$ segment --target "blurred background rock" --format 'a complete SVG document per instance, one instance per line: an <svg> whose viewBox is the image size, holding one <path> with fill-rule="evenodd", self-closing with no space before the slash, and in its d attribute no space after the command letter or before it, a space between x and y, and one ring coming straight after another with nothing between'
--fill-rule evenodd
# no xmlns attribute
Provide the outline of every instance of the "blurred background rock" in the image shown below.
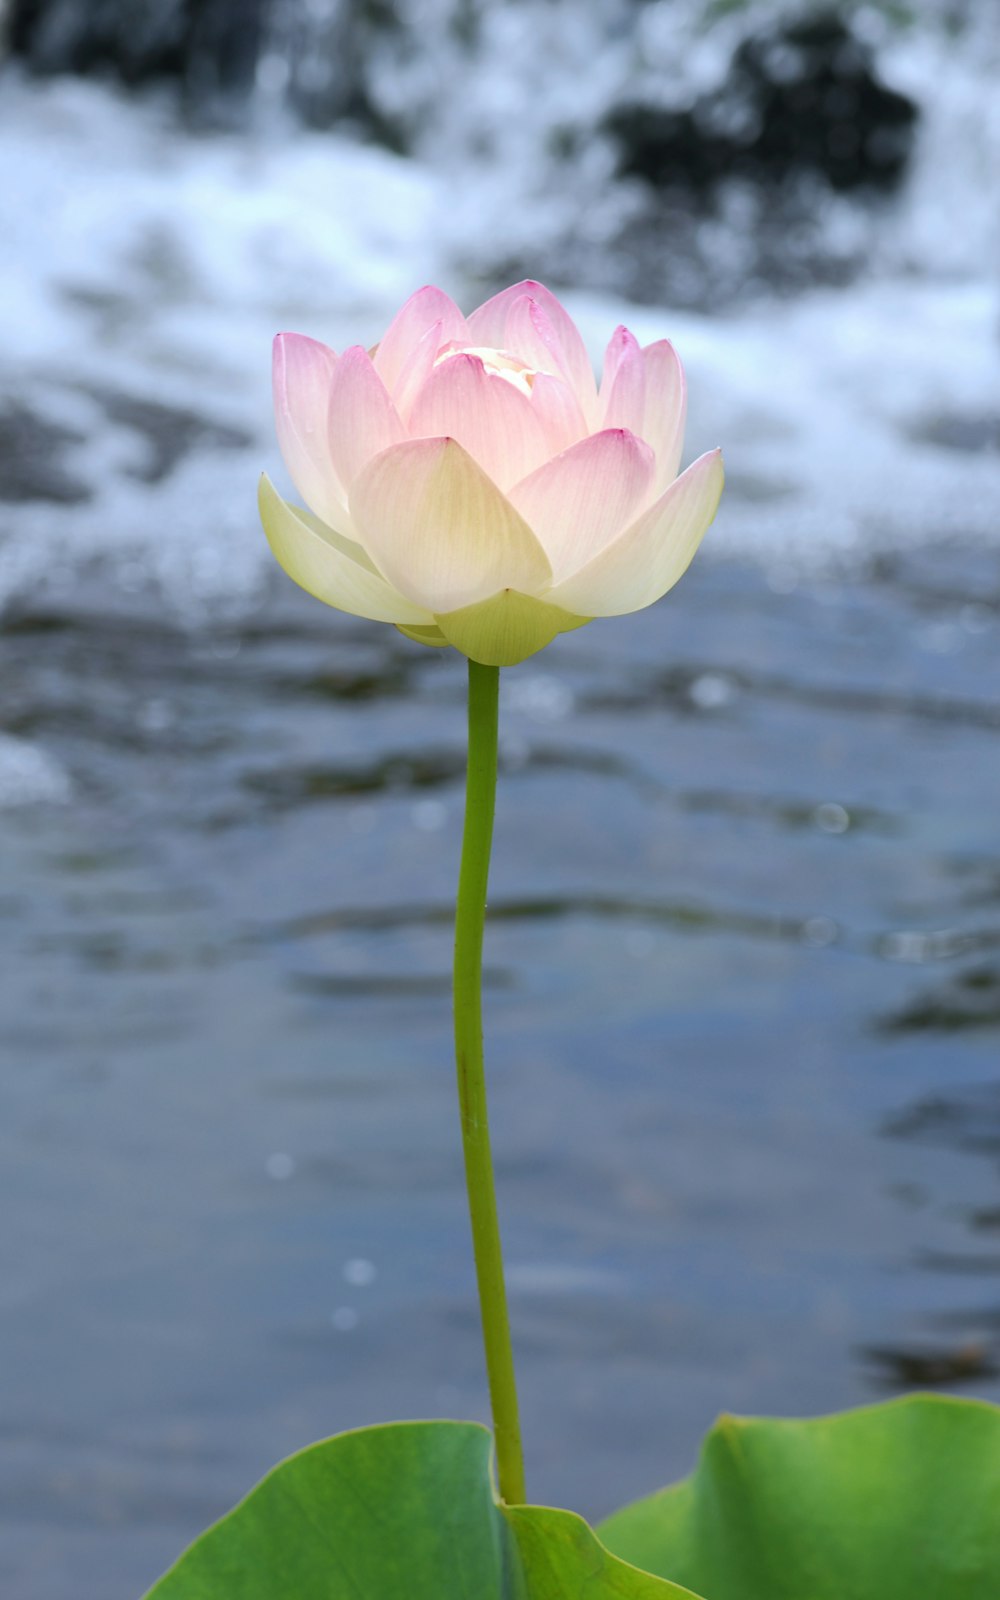
<svg viewBox="0 0 1000 1600"><path fill-rule="evenodd" d="M679 344L693 400L688 457L721 441L730 473L723 509L691 574L660 608L568 636L507 678L488 1002L497 1145L533 1494L596 1515L684 1470L717 1410L819 1411L916 1384L1000 1397L1000 848L998 228L1000 18L990 4L742 4L735 0L352 4L328 0L6 0L0 95L0 925L1 959L0 1581L19 1600L127 1600L280 1454L335 1429L395 1416L486 1414L451 1083L447 986L462 763L462 663L308 602L273 568L253 508L257 472L280 472L270 416L269 339L282 326L344 344L374 341L405 294L431 279L468 306L522 273L565 294L599 357L616 321Z"/></svg>

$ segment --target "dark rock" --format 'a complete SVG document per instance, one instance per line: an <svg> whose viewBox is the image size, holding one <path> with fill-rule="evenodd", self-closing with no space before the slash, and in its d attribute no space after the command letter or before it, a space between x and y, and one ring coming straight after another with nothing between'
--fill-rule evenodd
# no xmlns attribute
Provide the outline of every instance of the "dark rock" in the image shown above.
<svg viewBox="0 0 1000 1600"><path fill-rule="evenodd" d="M66 465L63 458L69 451L86 446L88 433L41 416L20 402L9 400L0 404L0 505L39 502L73 505L93 499L93 489ZM246 448L252 441L251 436L236 427L189 410L117 391L80 385L80 391L99 404L108 422L138 434L146 445L147 459L139 466L124 469L127 475L153 485L162 481L192 452L200 449L235 450Z"/></svg>
<svg viewBox="0 0 1000 1600"><path fill-rule="evenodd" d="M907 430L909 437L917 442L930 444L943 449L967 454L994 453L1000 455L1000 415L989 413L940 413L920 418Z"/></svg>
<svg viewBox="0 0 1000 1600"><path fill-rule="evenodd" d="M19 402L7 401L0 409L0 503L15 504L42 501L57 504L72 504L86 501L92 497L89 487L64 467L59 458L68 449L83 442L84 435L75 430L41 417Z"/></svg>
<svg viewBox="0 0 1000 1600"><path fill-rule="evenodd" d="M148 460L141 468L133 469L129 475L151 484L162 482L188 454L197 449L234 450L246 448L253 442L252 437L243 430L204 416L192 410L105 388L92 387L83 389L101 405L109 422L129 429L140 435L148 449Z"/></svg>
<svg viewBox="0 0 1000 1600"><path fill-rule="evenodd" d="M372 37L393 25L391 8L376 0L357 6L338 4L322 9L295 2L280 6L273 0L9 0L6 25L7 50L37 74L71 73L110 77L133 89L162 81L176 81L192 121L214 123L240 122L256 91L291 105L309 126L324 127L344 119L393 148L400 148L402 131L378 111L366 85L365 64Z"/></svg>
<svg viewBox="0 0 1000 1600"><path fill-rule="evenodd" d="M7 33L10 51L38 73L69 72L85 74L107 70L131 87L169 77L182 77L199 41L211 49L216 59L227 56L226 75L238 80L249 43L256 33L261 0L248 0L243 17L223 0L136 0L130 5L117 0L93 0L85 6L74 0L13 0L8 13Z"/></svg>
<svg viewBox="0 0 1000 1600"><path fill-rule="evenodd" d="M773 27L744 40L735 53L727 77L719 89L698 98L689 109L669 110L638 101L614 110L606 125L620 147L620 172L640 177L658 189L686 189L705 196L722 180L735 177L775 183L802 172L822 175L834 189L891 188L904 172L918 111L913 101L880 83L871 49L854 35L848 23L834 11Z"/></svg>

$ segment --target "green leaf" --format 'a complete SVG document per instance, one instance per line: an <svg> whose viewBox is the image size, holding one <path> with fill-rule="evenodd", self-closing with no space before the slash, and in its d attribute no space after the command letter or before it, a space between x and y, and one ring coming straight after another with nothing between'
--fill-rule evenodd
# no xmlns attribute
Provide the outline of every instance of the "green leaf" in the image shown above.
<svg viewBox="0 0 1000 1600"><path fill-rule="evenodd" d="M691 1600L674 1585L639 1571L609 1555L587 1525L572 1513L533 1507L502 1508L494 1497L490 1469L492 1441L486 1429L462 1422L399 1423L348 1433L302 1451L275 1469L238 1507L197 1540L150 1593L149 1600L563 1600L612 1596L627 1600Z"/></svg>
<svg viewBox="0 0 1000 1600"><path fill-rule="evenodd" d="M1000 1593L1000 1408L979 1402L920 1395L869 1408L808 1421L722 1418L707 1437L694 1476L613 1515L598 1531L609 1549L630 1562L693 1589L707 1600L996 1600Z"/></svg>

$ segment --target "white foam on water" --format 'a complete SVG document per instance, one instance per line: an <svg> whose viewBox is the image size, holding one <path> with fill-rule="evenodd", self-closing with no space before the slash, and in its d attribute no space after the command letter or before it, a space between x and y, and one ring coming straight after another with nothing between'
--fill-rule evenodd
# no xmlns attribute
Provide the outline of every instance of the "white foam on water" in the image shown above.
<svg viewBox="0 0 1000 1600"><path fill-rule="evenodd" d="M439 281L466 304L473 300L459 265L472 234L502 257L515 196L494 162L464 168L401 158L340 136L274 128L271 133L194 135L179 130L166 100L139 100L69 79L29 84L8 73L0 106L0 173L7 201L5 250L0 261L0 404L15 402L74 436L56 456L78 493L77 501L30 500L0 507L0 603L49 584L71 591L80 571L101 558L110 584L123 593L154 583L171 613L191 621L255 606L273 570L253 509L257 474L265 468L285 482L272 434L269 346L275 330L294 327L335 344L376 341L399 301L423 281ZM941 164L970 120L969 104L992 105L965 63L947 66L938 104L927 85L937 58L925 40L896 53L896 76L929 97L931 109L908 199L885 208L872 234L872 272L853 287L765 301L717 317L627 306L607 296L568 293L597 361L610 330L623 320L644 340L672 336L688 367L692 411L687 458L720 442L725 450L730 484L708 548L800 564L949 535L996 540L1000 523L1000 464L995 447L1000 406L994 210L981 194L982 152L1000 147L987 114L965 165L950 167L951 238L932 252L932 235L948 229ZM208 430L157 483L146 482L166 420L138 416L146 401L204 418ZM220 426L233 431L224 447L211 432Z"/></svg>
<svg viewBox="0 0 1000 1600"><path fill-rule="evenodd" d="M691 400L687 455L722 444L727 464L728 490L709 542L717 549L808 562L883 547L956 536L992 540L1000 539L1000 455L976 446L980 432L991 427L1000 437L1000 404L996 290L985 284L902 280L877 280L843 291L818 291L720 320L634 310L628 322L641 341L671 336L685 360ZM606 306L570 300L580 322L594 340L607 316Z"/></svg>

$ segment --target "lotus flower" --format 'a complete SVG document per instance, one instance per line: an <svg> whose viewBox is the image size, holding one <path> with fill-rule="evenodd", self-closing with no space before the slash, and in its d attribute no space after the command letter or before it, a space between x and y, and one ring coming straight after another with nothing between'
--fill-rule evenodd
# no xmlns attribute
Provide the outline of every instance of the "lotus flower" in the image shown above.
<svg viewBox="0 0 1000 1600"><path fill-rule="evenodd" d="M394 624L409 637L429 645L450 645L486 665L512 665L589 620L641 610L661 597L685 572L717 508L723 482L722 454L710 451L677 476L685 422L685 385L680 361L666 339L642 348L624 326L611 335L599 389L578 330L558 299L536 282L508 287L466 317L442 290L426 286L408 299L372 352L355 345L341 354L302 334L280 334L274 348L274 392L279 442L289 473L308 510L285 503L265 476L260 485L260 510L272 551L291 578L314 596L339 610Z"/></svg>

